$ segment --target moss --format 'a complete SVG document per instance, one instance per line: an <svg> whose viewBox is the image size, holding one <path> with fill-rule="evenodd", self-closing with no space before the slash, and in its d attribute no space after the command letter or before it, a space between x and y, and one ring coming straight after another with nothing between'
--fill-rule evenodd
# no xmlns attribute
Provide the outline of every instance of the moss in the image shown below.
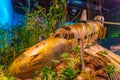
<svg viewBox="0 0 120 80"><path fill-rule="evenodd" d="M94 80L93 76L88 72L86 71L81 71L80 75L78 76L82 77L83 80Z"/></svg>

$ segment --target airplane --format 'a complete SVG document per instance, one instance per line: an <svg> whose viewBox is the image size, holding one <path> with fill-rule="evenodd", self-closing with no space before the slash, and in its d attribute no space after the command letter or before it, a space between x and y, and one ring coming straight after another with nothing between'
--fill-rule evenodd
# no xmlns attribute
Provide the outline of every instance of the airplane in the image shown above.
<svg viewBox="0 0 120 80"><path fill-rule="evenodd" d="M85 47L92 44L94 41L95 43L99 36L100 38L101 36L101 30L104 26L103 25L100 21L95 20L93 21L81 22L60 28L56 30L54 34L47 39L43 40L31 47L22 54L13 62L9 68L8 72L11 74L18 74L26 72L32 70L40 69L44 66L47 66L52 64L52 59L60 60L60 54L66 52L71 52L73 48L78 45L78 41L84 38L84 43L83 41L84 47Z"/></svg>
<svg viewBox="0 0 120 80"><path fill-rule="evenodd" d="M106 27L105 29L104 24L110 24L119 25L118 23L106 22L104 22L104 18L101 16L97 16L93 19L95 20L89 20L91 21L86 20L86 16L82 15L82 17L83 17L79 23L68 25L70 26L65 26L60 28L56 30L54 34L48 38L42 41L41 41L28 49L15 60L11 65L8 70L8 73L11 74L15 75L23 73L34 70L41 69L45 66L52 65L52 59L60 60L60 55L65 52L71 52L73 48L78 45L78 41L84 38L83 44L84 46L84 48L96 41L99 38L105 38L106 31Z"/></svg>

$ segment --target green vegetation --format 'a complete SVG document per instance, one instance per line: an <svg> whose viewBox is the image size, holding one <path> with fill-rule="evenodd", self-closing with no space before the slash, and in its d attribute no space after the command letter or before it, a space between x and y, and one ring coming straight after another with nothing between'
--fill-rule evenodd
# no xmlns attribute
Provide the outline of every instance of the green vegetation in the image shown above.
<svg viewBox="0 0 120 80"><path fill-rule="evenodd" d="M78 54L74 54L73 53L74 57L73 59L70 54L72 53L63 53L60 55L61 59L62 60L67 63L69 67L74 67L76 65L74 64L79 64L80 66L81 62L81 59ZM75 56L76 55L78 56Z"/></svg>
<svg viewBox="0 0 120 80"><path fill-rule="evenodd" d="M62 60L64 60L64 62L66 62L68 64L68 67L67 68L64 68L62 69L62 72L60 77L60 80L76 80L76 77L78 73L81 71L79 69L75 69L75 67L81 64L81 58L79 56L75 56L75 54L70 54L70 53L63 53L63 54L61 54L61 58L62 58ZM74 55L74 56L71 56ZM77 55L77 54L76 54Z"/></svg>
<svg viewBox="0 0 120 80"><path fill-rule="evenodd" d="M60 78L60 80L75 80L76 76L77 73L78 75L79 70L74 70L73 68L69 67L65 69L63 67L62 72Z"/></svg>
<svg viewBox="0 0 120 80"><path fill-rule="evenodd" d="M109 74L111 79L115 78L114 77L115 67L113 65L109 65L107 68L108 74Z"/></svg>
<svg viewBox="0 0 120 80"><path fill-rule="evenodd" d="M11 45L7 42L9 41L8 38L10 38L10 34L8 34L7 30L6 32L2 30L0 30L0 37L2 37L2 39L0 39L1 44L0 45L0 66L3 65L4 66L4 70L5 69L10 65L14 58L13 56L14 54L14 49L8 45Z"/></svg>
<svg viewBox="0 0 120 80"><path fill-rule="evenodd" d="M72 50L75 54L76 53L80 52L80 46L78 45Z"/></svg>
<svg viewBox="0 0 120 80"><path fill-rule="evenodd" d="M83 80L94 80L92 76L89 72L85 71L81 71L80 77L81 76Z"/></svg>
<svg viewBox="0 0 120 80"><path fill-rule="evenodd" d="M51 67L45 66L41 71L41 80L56 80L57 76L57 72L51 69Z"/></svg>
<svg viewBox="0 0 120 80"><path fill-rule="evenodd" d="M0 32L0 36L2 36L0 40L0 58L0 65L4 65L6 70L10 64L21 54L30 47L37 43L41 40L45 39L51 35L57 27L60 27L64 25L65 23L65 13L64 9L66 2L66 0L52 0L52 4L49 9L50 10L46 10L45 8L38 6L40 5L34 6L37 8L35 9L31 9L28 7L20 3L19 3L21 6L26 12L26 18L25 25L18 26L18 25L15 26L12 31L14 32L12 34L10 31L6 32L5 30L1 30ZM30 3L32 1L34 1L36 3L37 0L25 0L28 1L30 7Z"/></svg>
<svg viewBox="0 0 120 80"><path fill-rule="evenodd" d="M68 58L70 58L70 53L63 53L60 55L61 59L66 60Z"/></svg>
<svg viewBox="0 0 120 80"><path fill-rule="evenodd" d="M105 51L101 51L103 52L99 52L102 54L109 54Z"/></svg>
<svg viewBox="0 0 120 80"><path fill-rule="evenodd" d="M3 70L4 66L2 64L0 67L0 80L15 80L15 78L11 76L7 75L6 77L5 74Z"/></svg>
<svg viewBox="0 0 120 80"><path fill-rule="evenodd" d="M66 25L65 24L65 19L66 17L64 8L66 4L66 0L52 0L52 4L49 9L50 10L47 10L44 8L37 5L36 8L38 9L34 10L31 10L29 6L30 6L30 1L38 1L36 0L27 0L29 4L28 8L24 5L20 3L19 3L24 10L26 10L26 18L25 25L17 26L16 25L13 29L13 33L12 33L9 31L7 32L3 30L0 30L0 36L3 36L1 37L0 38L0 74L0 80L15 80L14 77L8 76L10 75L5 76L5 72L10 64L20 55L26 50L30 47L42 40L48 38L58 27ZM81 71L81 67L82 63L80 55L80 46L78 45L73 49L73 53L75 53L76 54L72 54L72 58L70 53L63 53L60 57L63 59L61 60L67 64L67 68L62 68L62 71L60 75L57 74L57 71L56 71L50 67L46 66L41 70L37 72L40 76L41 80L55 80L59 77L60 80L75 80L79 72L80 74L81 72L80 76L85 77L86 80L91 80L92 77L91 74L85 71ZM107 69L111 79L113 79L114 76L113 75L117 72L114 66L110 65ZM57 60L52 60L53 64L57 64L61 62ZM102 54L106 54L108 53L104 51L100 53ZM37 77L35 75L34 80L36 80ZM72 36L68 37L71 38L72 38ZM63 64L62 66L64 66Z"/></svg>
<svg viewBox="0 0 120 80"><path fill-rule="evenodd" d="M107 71L111 79L115 79L114 78L116 74L120 74L120 71L116 70L116 69L114 65L111 65L107 66Z"/></svg>

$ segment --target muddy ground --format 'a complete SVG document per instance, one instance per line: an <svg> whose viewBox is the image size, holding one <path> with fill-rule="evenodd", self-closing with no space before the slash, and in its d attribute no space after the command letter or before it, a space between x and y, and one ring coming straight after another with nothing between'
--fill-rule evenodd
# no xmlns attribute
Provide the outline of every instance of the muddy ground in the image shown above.
<svg viewBox="0 0 120 80"><path fill-rule="evenodd" d="M102 53L98 53L97 52L98 56L94 56L88 53L84 52L84 59L85 65L85 69L83 72L82 67L81 63L80 63L76 61L75 62L75 58L79 58L81 57L77 55L79 54L72 53L70 54L70 58L66 60L61 60L60 63L59 63L51 69L57 71L58 76L56 80L59 80L59 78L62 72L62 69L65 68L69 67L68 61L69 62L74 62L75 64L73 65L73 69L78 70L80 71L76 74L74 79L79 80L120 80L119 77L120 79L120 75L118 74L113 74L112 79L109 73L108 72L108 66L111 65L112 65L109 59L101 54ZM16 80L33 80L33 73L34 75L33 71L32 73L30 72L26 72L28 73L25 73L17 75ZM36 80L42 80L41 78L41 74L40 72L37 76Z"/></svg>

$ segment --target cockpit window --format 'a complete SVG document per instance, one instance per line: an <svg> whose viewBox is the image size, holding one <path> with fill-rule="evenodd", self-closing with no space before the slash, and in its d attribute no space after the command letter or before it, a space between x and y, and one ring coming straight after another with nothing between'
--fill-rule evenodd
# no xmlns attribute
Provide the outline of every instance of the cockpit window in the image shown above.
<svg viewBox="0 0 120 80"><path fill-rule="evenodd" d="M64 38L69 40L75 38L73 33L69 34L57 34L53 37L60 38Z"/></svg>
<svg viewBox="0 0 120 80"><path fill-rule="evenodd" d="M63 34L57 34L53 37L59 38L63 38Z"/></svg>
<svg viewBox="0 0 120 80"><path fill-rule="evenodd" d="M75 38L73 33L71 33L70 35L69 33L68 39L72 39Z"/></svg>

